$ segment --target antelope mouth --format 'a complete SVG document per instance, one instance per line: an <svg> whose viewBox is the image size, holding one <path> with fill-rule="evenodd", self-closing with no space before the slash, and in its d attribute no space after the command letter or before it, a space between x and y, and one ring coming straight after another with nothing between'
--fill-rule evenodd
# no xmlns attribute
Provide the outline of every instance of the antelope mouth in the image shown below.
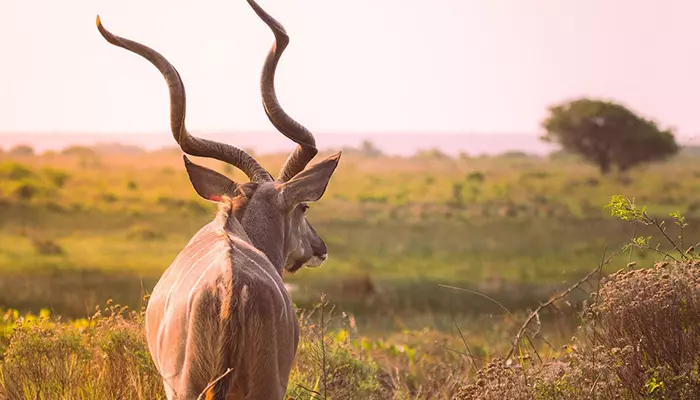
<svg viewBox="0 0 700 400"><path fill-rule="evenodd" d="M314 268L320 267L328 258L327 254L319 256L312 256L309 260L304 260L296 261L291 267L287 268L287 272L293 274L303 267Z"/></svg>
<svg viewBox="0 0 700 400"><path fill-rule="evenodd" d="M310 268L315 268L320 267L328 258L328 254L324 254L320 256L312 256L304 265Z"/></svg>
<svg viewBox="0 0 700 400"><path fill-rule="evenodd" d="M303 261L296 261L291 267L287 268L287 272L293 274L303 267L305 262Z"/></svg>

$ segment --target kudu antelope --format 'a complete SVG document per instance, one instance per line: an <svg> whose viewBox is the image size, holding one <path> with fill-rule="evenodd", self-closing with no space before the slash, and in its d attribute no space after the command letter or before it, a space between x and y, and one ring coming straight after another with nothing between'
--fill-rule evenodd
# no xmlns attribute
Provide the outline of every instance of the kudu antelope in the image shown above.
<svg viewBox="0 0 700 400"><path fill-rule="evenodd" d="M290 297L282 281L283 271L294 272L303 266L318 267L327 259L326 245L306 219L307 203L321 199L341 157L338 153L307 169L307 165L317 153L314 136L284 112L277 100L274 85L275 69L289 39L284 28L253 0L247 0L255 12L274 33L275 41L266 58L261 75L262 103L269 120L279 131L298 144L275 180L251 155L236 147L191 136L185 126L185 88L177 71L164 56L144 45L112 34L97 20L98 31L110 43L140 55L152 63L163 75L169 87L171 128L173 136L185 154L217 159L241 169L251 180L246 183L238 183L219 173L194 163L183 154L185 167L194 190L204 198L219 204L216 217L198 231L165 272L152 291L146 312L146 333L149 350L158 371L162 375L168 399L192 399L203 393L206 399L242 398L247 399L283 399L299 339L299 328Z"/></svg>

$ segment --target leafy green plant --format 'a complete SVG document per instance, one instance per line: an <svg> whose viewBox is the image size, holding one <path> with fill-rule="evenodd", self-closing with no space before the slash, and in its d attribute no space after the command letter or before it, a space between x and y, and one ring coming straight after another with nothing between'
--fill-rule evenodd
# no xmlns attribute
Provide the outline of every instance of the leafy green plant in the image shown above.
<svg viewBox="0 0 700 400"><path fill-rule="evenodd" d="M629 198L619 195L613 195L610 201L605 207L610 210L611 215L624 221L635 222L655 227L672 247L671 253L661 250L660 243L655 246L651 245L652 236L635 237L630 240L625 248L635 247L641 249L652 250L662 255L675 261L692 259L694 246L685 251L682 251L683 243L683 233L688 224L685 217L678 212L670 212L670 216L679 228L679 233L676 241L671 238L666 228L665 221L656 219L649 214L646 206L638 207L635 205L634 198Z"/></svg>

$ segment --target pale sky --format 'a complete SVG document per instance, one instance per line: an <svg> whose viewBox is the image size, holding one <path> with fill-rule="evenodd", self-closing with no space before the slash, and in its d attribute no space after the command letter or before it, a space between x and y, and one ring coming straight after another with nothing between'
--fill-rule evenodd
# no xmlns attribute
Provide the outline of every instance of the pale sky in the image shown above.
<svg viewBox="0 0 700 400"><path fill-rule="evenodd" d="M288 113L315 132L344 132L423 131L537 133L547 105L580 95L600 96L617 100L667 126L677 126L680 136L700 134L700 1L694 0L456 0L258 0L286 28L292 40L282 59L277 74L278 97ZM96 13L113 33L147 44L168 57L183 77L188 96L188 126L192 132L271 130L260 103L259 73L274 36L243 0L114 0L0 0L0 132L163 132L169 130L167 86L157 70L143 58L106 43L95 27Z"/></svg>

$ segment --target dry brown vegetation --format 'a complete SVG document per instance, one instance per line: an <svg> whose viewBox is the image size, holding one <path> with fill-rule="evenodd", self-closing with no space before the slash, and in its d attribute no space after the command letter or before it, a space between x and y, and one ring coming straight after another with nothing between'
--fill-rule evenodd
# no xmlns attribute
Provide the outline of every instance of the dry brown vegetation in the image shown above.
<svg viewBox="0 0 700 400"><path fill-rule="evenodd" d="M325 301L311 311L300 311L302 339L288 394L292 399L462 399L466 400L511 399L698 399L700 395L700 260L681 263L660 262L650 269L622 270L609 276L583 309L579 335L562 348L545 355L530 350L524 340L513 357L506 359L495 356L488 361L469 355L455 336L429 331L403 333L384 340L369 340L353 334L354 322L346 314L334 317ZM18 319L9 337L0 368L0 399L163 399L161 383L146 350L142 329L142 313L126 313L124 308L111 306L90 319L66 324L47 318Z"/></svg>

